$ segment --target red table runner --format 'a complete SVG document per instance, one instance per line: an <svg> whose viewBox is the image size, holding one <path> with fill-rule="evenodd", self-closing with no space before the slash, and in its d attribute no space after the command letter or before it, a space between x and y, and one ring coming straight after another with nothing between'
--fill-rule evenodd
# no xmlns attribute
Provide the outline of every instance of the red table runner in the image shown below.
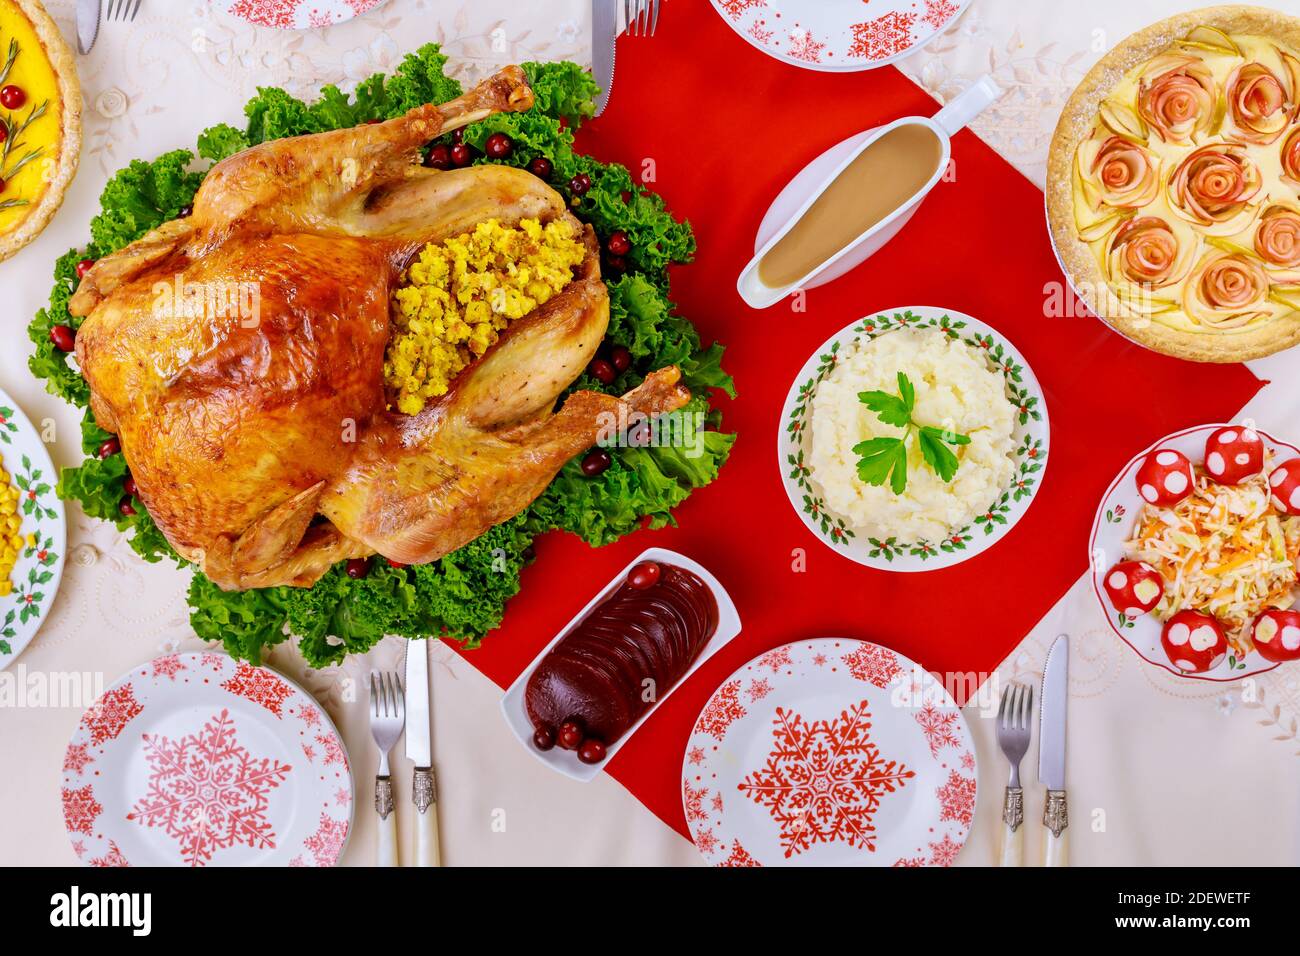
<svg viewBox="0 0 1300 956"><path fill-rule="evenodd" d="M681 528L635 534L612 546L593 550L574 537L555 534L538 541L538 561L524 572L522 593L511 603L502 629L465 658L505 687L601 585L640 551L655 544L687 553L715 572L737 603L745 630L674 693L609 765L609 771L664 821L686 834L679 786L683 749L696 715L729 672L766 648L821 635L866 638L897 649L936 673L992 672L1086 569L1088 533L1096 504L1119 468L1138 450L1173 429L1232 418L1262 385L1244 366L1194 365L1131 345L1092 316L1045 318L1045 289L1065 283L1047 236L1042 192L968 131L954 138L955 181L939 185L898 237L854 273L807 294L807 312L794 314L785 303L758 313L738 299L734 280L752 254L757 225L782 184L817 154L852 133L909 114L933 115L935 102L891 66L848 76L800 70L766 57L733 33L706 2L696 0L666 9L655 39L620 39L616 88L606 113L579 132L579 150L637 171L652 159L658 190L676 215L691 220L700 246L696 263L673 269L672 295L705 337L726 343L725 365L738 382L738 400L722 400L724 427L740 436L718 482L692 496L677 513ZM1045 391L1051 426L1051 451L1044 484L1024 519L991 550L952 568L908 575L865 569L832 552L807 531L784 494L775 451L781 404L801 364L829 335L866 314L920 304L970 313L998 329L1025 355ZM806 570L795 571L798 548L806 555Z"/></svg>

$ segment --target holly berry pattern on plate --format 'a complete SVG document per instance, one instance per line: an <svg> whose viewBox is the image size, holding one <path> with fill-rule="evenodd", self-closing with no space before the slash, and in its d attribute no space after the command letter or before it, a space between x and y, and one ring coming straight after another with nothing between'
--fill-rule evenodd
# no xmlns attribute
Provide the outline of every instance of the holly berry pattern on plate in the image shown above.
<svg viewBox="0 0 1300 956"><path fill-rule="evenodd" d="M974 748L961 712L937 680L902 655L869 642L825 637L789 644L759 655L727 678L702 709L687 745L682 772L683 806L691 836L705 858L716 866L827 865L923 866L951 864L964 844L975 816L977 778Z"/></svg>
<svg viewBox="0 0 1300 956"><path fill-rule="evenodd" d="M858 2L805 0L712 0L713 7L731 28L753 46L782 61L797 66L822 71L851 72L875 68L900 59L950 26L971 0L873 0L869 8Z"/></svg>
<svg viewBox="0 0 1300 956"><path fill-rule="evenodd" d="M344 22L378 7L385 0L225 0L224 7L227 14L257 26L287 29L309 29L325 27Z"/></svg>
<svg viewBox="0 0 1300 956"><path fill-rule="evenodd" d="M0 454L3 458L3 468L18 496L14 511L19 521L18 535L21 540L14 566L6 578L10 585L8 592L0 596L0 669L7 668L30 643L48 616L61 582L65 559L67 525L64 505L55 492L57 474L40 434L7 393L0 389Z"/></svg>
<svg viewBox="0 0 1300 956"><path fill-rule="evenodd" d="M86 711L65 752L61 793L66 827L76 856L89 866L218 866L239 865L332 866L341 857L353 820L353 781L344 745L331 721L312 697L275 672L213 653L168 654L126 673Z"/></svg>
<svg viewBox="0 0 1300 956"><path fill-rule="evenodd" d="M797 375L783 406L777 441L778 462L787 496L806 526L828 546L857 563L884 570L919 571L956 565L992 547L1021 519L1041 485L1049 454L1050 428L1043 390L1021 354L992 327L961 313L930 307L914 307L869 316L843 329L825 343L810 357ZM817 388L859 338L872 339L905 328L929 330L963 342L983 352L991 368L1002 375L1006 384L1005 396L1016 412L1013 480L984 514L939 540L902 541L896 538L862 537L828 507L806 461L810 442L812 401Z"/></svg>
<svg viewBox="0 0 1300 956"><path fill-rule="evenodd" d="M1113 481L1098 507L1090 540L1091 569L1095 595L1114 632L1144 659L1183 678L1228 682L1272 669L1290 653L1276 635L1286 633L1294 640L1300 639L1300 630L1285 633L1280 612L1266 608L1243 626L1248 639L1233 646L1223 622L1202 614L1203 608L1182 608L1162 622L1159 608L1167 605L1168 580L1145 563L1133 560L1126 547L1141 523L1148 506L1176 508L1192 494L1199 479L1229 488L1252 483L1262 490L1266 481L1274 506L1285 515L1289 513L1287 495L1292 488L1300 489L1300 450L1247 423L1197 426L1165 437L1134 457ZM1271 645L1256 638L1261 626Z"/></svg>

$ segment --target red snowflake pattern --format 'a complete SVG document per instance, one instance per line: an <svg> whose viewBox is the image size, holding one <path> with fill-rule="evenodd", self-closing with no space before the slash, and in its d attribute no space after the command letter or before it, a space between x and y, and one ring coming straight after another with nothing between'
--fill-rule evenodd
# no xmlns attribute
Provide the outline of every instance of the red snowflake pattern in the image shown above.
<svg viewBox="0 0 1300 956"><path fill-rule="evenodd" d="M694 733L706 733L718 740L723 739L732 722L745 716L747 712L739 700L741 684L740 680L733 680L724 684L706 706L695 726Z"/></svg>
<svg viewBox="0 0 1300 956"><path fill-rule="evenodd" d="M706 754L703 748L698 746L694 746L689 749L687 756L688 761L693 765L699 765L704 761Z"/></svg>
<svg viewBox="0 0 1300 956"><path fill-rule="evenodd" d="M326 765L338 763L347 768L347 757L338 738L331 734L322 731L316 735L315 740L321 746L324 756L324 761Z"/></svg>
<svg viewBox="0 0 1300 956"><path fill-rule="evenodd" d="M924 857L913 857L909 858L905 857L893 862L892 867L899 868L926 867L927 862Z"/></svg>
<svg viewBox="0 0 1300 956"><path fill-rule="evenodd" d="M313 707L307 706L303 706L298 709L297 716L302 722L306 726L314 728L320 726L321 722L321 714L319 710Z"/></svg>
<svg viewBox="0 0 1300 956"><path fill-rule="evenodd" d="M63 765L63 771L80 774L88 764L92 763L94 759L89 753L89 745L85 743L70 744L66 750Z"/></svg>
<svg viewBox="0 0 1300 956"><path fill-rule="evenodd" d="M883 759L868 734L871 726L867 700L832 720L807 721L799 714L778 708L773 723L774 746L762 768L752 772L739 784L739 790L767 809L779 826L782 845L787 858L821 843L844 842L850 846L875 851L875 829L872 819L884 794L894 792L916 774L896 761Z"/></svg>
<svg viewBox="0 0 1300 956"><path fill-rule="evenodd" d="M765 698L771 693L772 687L769 681L765 678L760 678L752 681L747 692L752 702L756 702Z"/></svg>
<svg viewBox="0 0 1300 956"><path fill-rule="evenodd" d="M295 15L301 0L233 0L228 9L229 14L259 26L286 28L293 28L295 23Z"/></svg>
<svg viewBox="0 0 1300 956"><path fill-rule="evenodd" d="M335 793L335 803L339 806L349 806L352 800L352 793L345 788L339 787Z"/></svg>
<svg viewBox="0 0 1300 956"><path fill-rule="evenodd" d="M221 687L229 692L258 704L278 717L282 717L281 708L284 700L293 693L292 687L268 669L254 666L241 662L237 664L235 675L223 682Z"/></svg>
<svg viewBox="0 0 1300 956"><path fill-rule="evenodd" d="M174 681L177 674L187 668L178 655L174 654L157 658L151 664L151 677L166 677Z"/></svg>
<svg viewBox="0 0 1300 956"><path fill-rule="evenodd" d="M318 830L304 841L303 847L312 854L316 866L321 867L332 866L341 855L348 831L347 821L333 819L322 811Z"/></svg>
<svg viewBox="0 0 1300 956"><path fill-rule="evenodd" d="M83 715L82 724L89 733L90 743L98 746L117 738L128 723L144 709L135 698L131 682L127 682L104 693Z"/></svg>
<svg viewBox="0 0 1300 956"><path fill-rule="evenodd" d="M698 789L691 787L689 783L684 782L684 810L688 823L707 819L707 813L704 809L704 801L710 791L706 786Z"/></svg>
<svg viewBox="0 0 1300 956"><path fill-rule="evenodd" d="M913 717L920 726L928 744L932 756L936 756L941 748L959 746L959 741L955 731L959 714L954 711L942 712L933 703L927 702Z"/></svg>
<svg viewBox="0 0 1300 956"><path fill-rule="evenodd" d="M207 864L215 852L242 844L254 849L275 849L276 835L268 818L269 792L279 786L291 771L291 766L265 757L254 757L237 739L236 729L227 710L210 718L200 731L176 741L157 734L142 734L146 758L151 768L148 790L126 817L150 828L157 826L178 842L183 863L195 867Z"/></svg>
<svg viewBox="0 0 1300 956"><path fill-rule="evenodd" d="M975 767L975 759L974 754L968 752L962 755L960 761L963 768L968 771L974 771Z"/></svg>
<svg viewBox="0 0 1300 956"><path fill-rule="evenodd" d="M732 846L730 855L718 865L722 867L739 868L750 867L761 867L760 863L747 852L738 840L734 840Z"/></svg>
<svg viewBox="0 0 1300 956"><path fill-rule="evenodd" d="M800 28L790 31L787 52L789 56L810 62L821 62L822 52L825 48L826 44L815 40L810 32L805 29Z"/></svg>
<svg viewBox="0 0 1300 956"><path fill-rule="evenodd" d="M715 792L710 801L710 806L712 811L720 814L723 810L723 800L721 792Z"/></svg>
<svg viewBox="0 0 1300 956"><path fill-rule="evenodd" d="M930 843L931 856L928 862L932 865L949 867L954 861L962 848L962 844L954 842L949 835L945 834L942 840L936 843Z"/></svg>
<svg viewBox="0 0 1300 956"><path fill-rule="evenodd" d="M976 797L976 780L964 777L955 770L951 770L946 783L936 790L941 806L940 821L955 821L968 827L972 821Z"/></svg>
<svg viewBox="0 0 1300 956"><path fill-rule="evenodd" d="M812 663L816 666L823 667L828 663L828 659L825 654L818 652L812 658Z"/></svg>
<svg viewBox="0 0 1300 956"><path fill-rule="evenodd" d="M102 805L95 799L92 786L88 785L77 789L62 788L63 813L66 829L71 833L81 833L92 836L94 823L103 810Z"/></svg>
<svg viewBox="0 0 1300 956"><path fill-rule="evenodd" d="M115 841L109 840L109 852L102 857L92 858L89 862L90 867L105 868L123 868L130 867L130 864L122 853Z"/></svg>
<svg viewBox="0 0 1300 956"><path fill-rule="evenodd" d="M694 834L694 841L697 848L703 853L707 855L711 855L716 852L720 844L720 841L712 829L703 829L699 832Z"/></svg>
<svg viewBox="0 0 1300 956"><path fill-rule="evenodd" d="M926 8L920 19L936 30L940 29L954 17L958 10L957 5L949 0L925 0Z"/></svg>
<svg viewBox="0 0 1300 956"><path fill-rule="evenodd" d="M788 645L769 651L757 660L756 666L769 668L774 675L783 667L792 667L791 649Z"/></svg>
<svg viewBox="0 0 1300 956"><path fill-rule="evenodd" d="M887 649L874 644L863 643L842 659L853 677L882 689L886 688L902 671L895 654Z"/></svg>
<svg viewBox="0 0 1300 956"><path fill-rule="evenodd" d="M908 49L913 43L911 31L917 19L917 14L912 12L902 13L892 11L873 20L852 25L853 39L847 54L852 57L860 57L875 61L896 55Z"/></svg>
<svg viewBox="0 0 1300 956"><path fill-rule="evenodd" d="M718 0L723 11L733 20L739 19L747 10L766 6L766 0Z"/></svg>
<svg viewBox="0 0 1300 956"><path fill-rule="evenodd" d="M316 755L314 748L306 744L302 744L301 747L303 753L309 762L314 763Z"/></svg>
<svg viewBox="0 0 1300 956"><path fill-rule="evenodd" d="M759 45L767 45L772 39L775 31L765 28L766 20L758 19L753 22L748 29L748 33Z"/></svg>

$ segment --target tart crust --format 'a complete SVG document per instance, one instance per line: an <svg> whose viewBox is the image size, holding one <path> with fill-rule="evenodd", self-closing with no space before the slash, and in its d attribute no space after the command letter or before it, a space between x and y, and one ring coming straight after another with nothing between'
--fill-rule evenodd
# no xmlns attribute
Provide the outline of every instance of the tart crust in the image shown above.
<svg viewBox="0 0 1300 956"><path fill-rule="evenodd" d="M51 65L57 80L61 111L61 125L58 154L51 179L37 203L12 231L0 235L0 261L7 259L29 243L43 230L61 206L67 189L78 169L81 146L81 124L82 94L73 53L58 28L39 0L9 0L31 23L39 39L45 56Z"/></svg>
<svg viewBox="0 0 1300 956"><path fill-rule="evenodd" d="M1224 5L1187 12L1156 23L1123 40L1094 66L1069 98L1053 135L1048 158L1046 196L1049 226L1058 257L1077 294L1091 310L1123 335L1151 349L1180 358L1204 362L1237 362L1270 355L1300 342L1300 312L1293 312L1239 333L1197 333L1171 328L1125 307L1110 288L1089 245L1078 238L1074 224L1073 167L1075 153L1097 119L1099 106L1131 69L1143 65L1200 26L1212 26L1229 35L1266 35L1300 50L1300 19L1271 9L1244 5Z"/></svg>

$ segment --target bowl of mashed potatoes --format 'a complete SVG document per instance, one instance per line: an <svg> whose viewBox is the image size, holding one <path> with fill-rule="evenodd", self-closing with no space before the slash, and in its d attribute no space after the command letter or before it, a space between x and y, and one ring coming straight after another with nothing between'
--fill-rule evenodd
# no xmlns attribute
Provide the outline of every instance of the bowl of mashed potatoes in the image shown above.
<svg viewBox="0 0 1300 956"><path fill-rule="evenodd" d="M861 564L899 571L925 570L957 564L994 545L1026 512L1043 478L1049 450L1049 424L1043 392L1022 355L995 330L970 316L937 308L915 307L868 316L836 334L814 353L797 376L783 410L778 452L786 492L805 524L827 545Z"/></svg>

